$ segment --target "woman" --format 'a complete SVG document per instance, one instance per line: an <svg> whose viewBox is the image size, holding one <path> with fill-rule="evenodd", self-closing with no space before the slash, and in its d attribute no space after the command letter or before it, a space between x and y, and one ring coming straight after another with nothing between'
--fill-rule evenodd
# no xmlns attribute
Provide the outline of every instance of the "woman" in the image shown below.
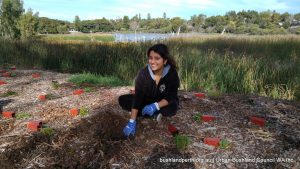
<svg viewBox="0 0 300 169"><path fill-rule="evenodd" d="M123 95L119 97L119 103L122 108L126 110L131 111L131 116L127 125L124 127L123 132L125 136L135 135L136 127L136 118L138 115L154 117L160 118L161 115L166 116L171 116L175 115L179 105L179 101L177 95L180 84L179 78L176 69L176 63L169 53L167 46L163 44L157 44L148 49L147 55L148 59L148 63L146 67L140 70L135 81L135 94L131 94Z"/></svg>

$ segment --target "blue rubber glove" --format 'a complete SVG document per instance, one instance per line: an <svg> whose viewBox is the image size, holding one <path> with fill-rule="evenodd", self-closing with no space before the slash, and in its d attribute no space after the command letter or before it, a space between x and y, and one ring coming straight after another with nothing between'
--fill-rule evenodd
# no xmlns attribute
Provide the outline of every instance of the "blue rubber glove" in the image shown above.
<svg viewBox="0 0 300 169"><path fill-rule="evenodd" d="M146 115L152 116L154 113L160 109L158 103L156 102L145 106L142 111L142 114L143 116Z"/></svg>
<svg viewBox="0 0 300 169"><path fill-rule="evenodd" d="M136 120L134 120L130 119L126 126L124 127L123 132L126 137L128 137L130 135L134 136L136 131Z"/></svg>

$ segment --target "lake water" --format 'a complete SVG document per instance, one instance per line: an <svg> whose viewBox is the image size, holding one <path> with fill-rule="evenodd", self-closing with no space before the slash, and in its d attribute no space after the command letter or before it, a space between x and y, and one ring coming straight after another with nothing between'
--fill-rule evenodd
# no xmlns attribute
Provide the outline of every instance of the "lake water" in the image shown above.
<svg viewBox="0 0 300 169"><path fill-rule="evenodd" d="M127 34L122 34L116 33L112 35L115 37L115 41L118 42L141 42L150 41L163 40L174 37L193 37L202 36L206 34L200 33L179 33L181 34L173 33L164 34L152 33L141 33L133 34L135 33Z"/></svg>
<svg viewBox="0 0 300 169"><path fill-rule="evenodd" d="M143 42L148 41L163 40L176 35L170 34L166 34L148 33L140 33L134 34L134 33L132 34L114 34L115 40L117 42Z"/></svg>

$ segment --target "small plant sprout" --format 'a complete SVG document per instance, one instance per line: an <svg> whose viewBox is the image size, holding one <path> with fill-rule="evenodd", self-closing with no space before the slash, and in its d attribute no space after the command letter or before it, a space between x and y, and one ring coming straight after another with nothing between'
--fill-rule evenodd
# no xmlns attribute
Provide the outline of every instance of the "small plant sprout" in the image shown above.
<svg viewBox="0 0 300 169"><path fill-rule="evenodd" d="M190 143L191 142L189 138L188 137L184 135L179 135L179 134L175 136L175 140L176 148L179 150L185 150Z"/></svg>
<svg viewBox="0 0 300 169"><path fill-rule="evenodd" d="M94 89L90 87L85 87L84 90L86 92L93 92Z"/></svg>
<svg viewBox="0 0 300 169"><path fill-rule="evenodd" d="M194 117L192 117L194 121L198 122L202 121L201 120L202 113L200 112L196 112L195 116L194 114L193 116Z"/></svg>
<svg viewBox="0 0 300 169"><path fill-rule="evenodd" d="M17 113L16 116L17 121L18 120L28 119L32 116L30 114L25 112L20 112L22 113Z"/></svg>
<svg viewBox="0 0 300 169"><path fill-rule="evenodd" d="M79 113L79 115L83 117L89 114L89 110L86 108L85 107L81 107Z"/></svg>
<svg viewBox="0 0 300 169"><path fill-rule="evenodd" d="M52 88L56 90L60 87L60 84L56 81L53 80L51 83Z"/></svg>
<svg viewBox="0 0 300 169"><path fill-rule="evenodd" d="M54 129L47 127L43 128L41 128L40 131L43 135L48 136L52 136L54 133Z"/></svg>
<svg viewBox="0 0 300 169"><path fill-rule="evenodd" d="M17 92L15 92L10 90L2 94L0 94L0 97L5 97L14 96L18 95Z"/></svg>
<svg viewBox="0 0 300 169"><path fill-rule="evenodd" d="M220 146L218 146L222 149L228 149L231 145L231 143L226 139L222 139L220 142Z"/></svg>

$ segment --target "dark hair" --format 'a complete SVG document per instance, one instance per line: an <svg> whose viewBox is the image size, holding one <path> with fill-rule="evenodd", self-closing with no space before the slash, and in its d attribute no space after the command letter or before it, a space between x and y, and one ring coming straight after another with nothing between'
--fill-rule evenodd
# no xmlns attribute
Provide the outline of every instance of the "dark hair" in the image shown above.
<svg viewBox="0 0 300 169"><path fill-rule="evenodd" d="M159 54L164 60L167 60L167 64L168 64L172 67L176 69L177 69L176 61L174 59L170 54L168 48L165 44L157 44L149 48L147 52L147 56L149 57L151 51L155 51L154 52Z"/></svg>

